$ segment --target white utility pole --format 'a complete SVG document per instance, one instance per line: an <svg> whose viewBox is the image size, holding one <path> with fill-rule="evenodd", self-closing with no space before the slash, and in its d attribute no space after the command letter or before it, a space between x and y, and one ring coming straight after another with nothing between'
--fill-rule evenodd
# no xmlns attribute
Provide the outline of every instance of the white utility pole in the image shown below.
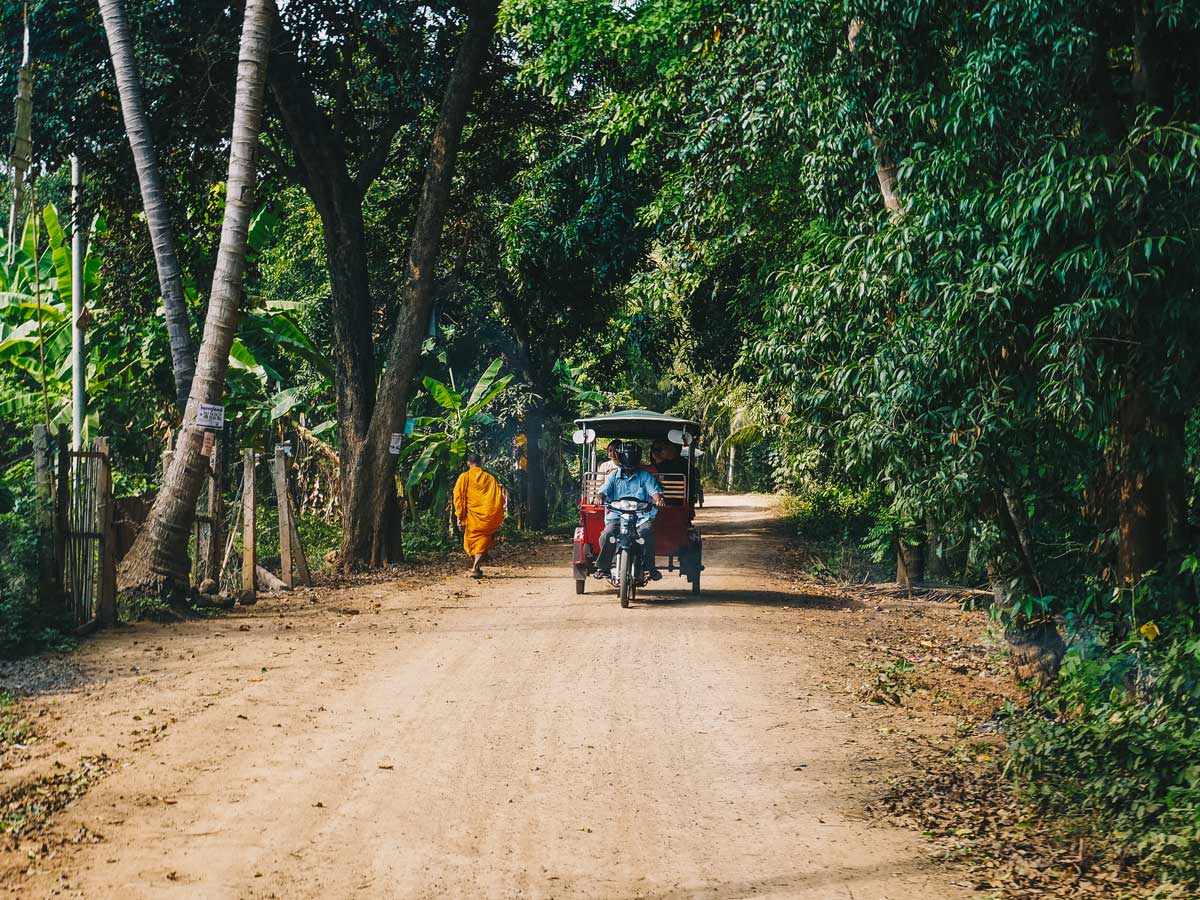
<svg viewBox="0 0 1200 900"><path fill-rule="evenodd" d="M83 218L80 163L76 155L71 156L72 202L72 281L71 285L72 329L72 408L73 444L76 449L83 450L86 407L86 394L85 327L83 297L83 260L82 237Z"/></svg>

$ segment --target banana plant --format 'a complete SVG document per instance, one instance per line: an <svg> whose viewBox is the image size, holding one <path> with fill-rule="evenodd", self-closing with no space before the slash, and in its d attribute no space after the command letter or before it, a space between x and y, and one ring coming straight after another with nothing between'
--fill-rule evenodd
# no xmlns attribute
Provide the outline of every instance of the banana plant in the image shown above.
<svg viewBox="0 0 1200 900"><path fill-rule="evenodd" d="M334 376L332 364L290 314L291 302L267 300L262 306L246 313L239 324L238 333L230 348L230 369L227 383L228 405L238 417L244 441L262 441L273 424L299 409L312 414L311 397L331 394ZM316 382L282 388L283 384L293 381L283 363L291 363L298 359L304 360L318 377Z"/></svg>
<svg viewBox="0 0 1200 900"><path fill-rule="evenodd" d="M0 237L0 364L12 367L5 390L0 391L0 416L19 416L43 405L43 388L51 422L69 422L70 410L71 330L70 323L72 278L69 237L62 228L55 205L45 205L39 216L33 212L26 221L18 247L10 249ZM95 236L105 230L104 219L98 215L92 224L83 270L85 304L97 292L100 282L100 258L92 249ZM93 350L88 360L89 378L111 369L114 360L108 357L106 345ZM44 244L39 240L43 224L48 239Z"/></svg>
<svg viewBox="0 0 1200 900"><path fill-rule="evenodd" d="M511 383L513 375L500 376L503 360L497 359L489 365L467 396L457 391L451 371L449 386L429 375L422 380L428 395L441 410L439 415L419 417L414 420L414 434L400 452L399 462L415 459L406 479L406 490L411 497L413 489L423 482L432 483L434 490L433 509L440 509L447 501L450 481L460 471L467 454L469 438L481 427L496 421L485 410Z"/></svg>
<svg viewBox="0 0 1200 900"><path fill-rule="evenodd" d="M14 419L42 415L43 402L49 403L51 424L70 422L71 374L71 286L70 237L61 225L57 209L49 204L26 221L18 246L11 252L0 236L0 365L7 371L0 385L0 417ZM248 439L260 438L272 424L306 402L305 394L328 394L334 375L331 363L292 316L296 303L254 296L231 348L228 407L233 415L243 414L242 424ZM140 334L101 305L102 265L97 239L107 227L100 215L93 221L84 262L84 305L91 324L87 346L87 386L91 403L86 428L91 435L100 430L96 403L109 403L108 413L125 411L130 379L146 382L157 355L144 344L155 331ZM316 385L273 389L290 381L284 362L302 358L320 378ZM270 218L261 213L251 226L252 248L261 244ZM196 289L189 280L185 286L194 298Z"/></svg>

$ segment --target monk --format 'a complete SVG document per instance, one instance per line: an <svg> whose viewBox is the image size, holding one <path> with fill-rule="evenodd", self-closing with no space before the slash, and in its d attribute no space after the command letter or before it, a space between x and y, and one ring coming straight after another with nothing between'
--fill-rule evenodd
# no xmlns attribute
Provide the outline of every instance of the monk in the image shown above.
<svg viewBox="0 0 1200 900"><path fill-rule="evenodd" d="M503 492L497 480L481 468L482 458L477 452L467 455L467 471L458 477L454 490L454 509L463 538L464 550L472 559L472 567L469 574L473 579L482 577L481 563L504 519L505 505Z"/></svg>

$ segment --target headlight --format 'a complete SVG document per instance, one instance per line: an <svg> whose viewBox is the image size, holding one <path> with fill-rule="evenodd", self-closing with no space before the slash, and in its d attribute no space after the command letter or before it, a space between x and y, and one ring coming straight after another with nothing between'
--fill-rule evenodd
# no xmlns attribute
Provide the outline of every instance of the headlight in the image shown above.
<svg viewBox="0 0 1200 900"><path fill-rule="evenodd" d="M612 509L622 512L637 512L640 504L635 500L625 499L613 501L610 505Z"/></svg>

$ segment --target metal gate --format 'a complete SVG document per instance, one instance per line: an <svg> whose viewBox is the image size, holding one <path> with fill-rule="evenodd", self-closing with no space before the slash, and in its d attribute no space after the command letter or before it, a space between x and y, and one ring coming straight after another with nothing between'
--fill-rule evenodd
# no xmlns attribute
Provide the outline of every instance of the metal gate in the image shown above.
<svg viewBox="0 0 1200 900"><path fill-rule="evenodd" d="M84 450L68 451L70 488L67 500L63 574L64 588L77 630L88 630L107 621L115 603L115 563L112 542L112 476L106 438L99 438Z"/></svg>
<svg viewBox="0 0 1200 900"><path fill-rule="evenodd" d="M40 564L44 599L58 609L78 632L114 623L116 586L111 467L106 438L99 438L80 450L69 449L65 428L59 428L55 439L45 425L34 428L35 478L42 505Z"/></svg>

